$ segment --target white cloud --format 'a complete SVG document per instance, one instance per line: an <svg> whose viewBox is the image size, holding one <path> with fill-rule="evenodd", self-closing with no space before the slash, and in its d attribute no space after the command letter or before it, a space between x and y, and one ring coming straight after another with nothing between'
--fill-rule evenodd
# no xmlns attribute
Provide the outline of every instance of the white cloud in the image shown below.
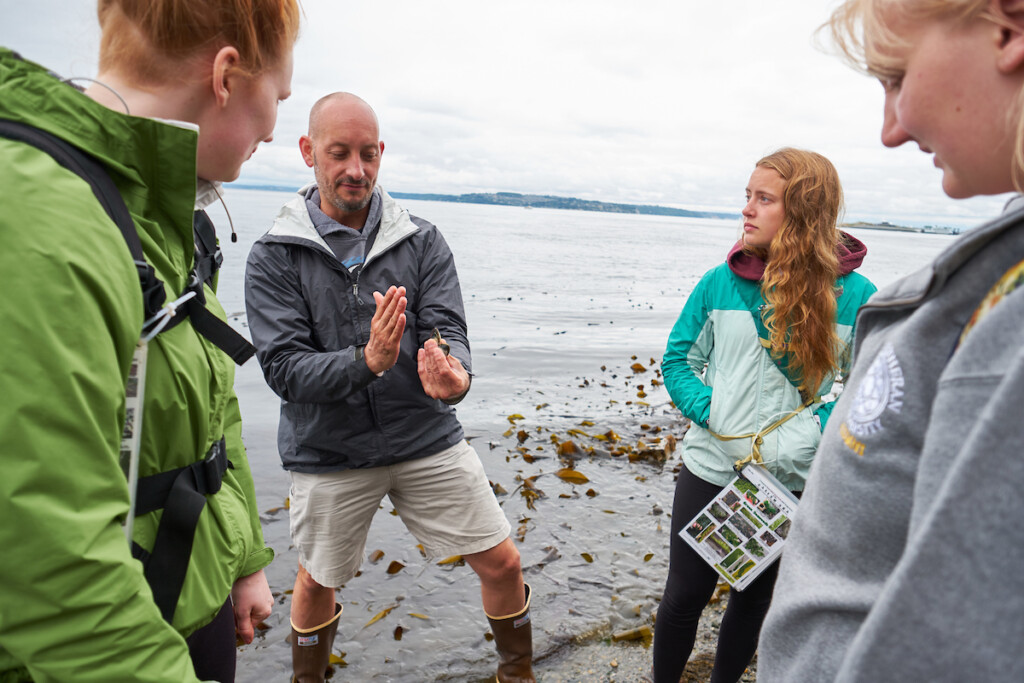
<svg viewBox="0 0 1024 683"><path fill-rule="evenodd" d="M610 201L738 210L753 161L778 146L795 145L820 151L834 161L845 184L849 217L966 225L997 213L1004 198L981 198L957 203L943 196L932 160L915 149L885 150L879 142L881 87L814 47L812 36L834 3L806 0L693 3L674 0L517 2L379 0L369 3L304 0L305 20L297 49L292 99L282 105L274 142L261 148L243 171L241 181L298 184L311 177L296 151L310 105L324 93L347 89L367 99L378 110L387 147L380 182L397 191L451 193L498 191L567 195ZM93 4L38 0L5 8L0 42L64 74L94 75L98 39Z"/></svg>

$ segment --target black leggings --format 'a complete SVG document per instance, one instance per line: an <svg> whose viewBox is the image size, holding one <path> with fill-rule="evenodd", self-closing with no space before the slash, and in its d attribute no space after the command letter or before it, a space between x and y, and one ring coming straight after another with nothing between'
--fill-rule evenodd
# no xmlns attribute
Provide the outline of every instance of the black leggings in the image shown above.
<svg viewBox="0 0 1024 683"><path fill-rule="evenodd" d="M674 498L671 528L669 575L663 597L657 612L654 645L654 679L656 683L678 683L693 647L699 619L714 591L719 575L677 533L721 491L722 487L705 481L692 474L684 465L679 472ZM741 591L731 591L720 631L711 683L734 683L739 680L756 651L761 626L770 604L778 568L777 561Z"/></svg>
<svg viewBox="0 0 1024 683"><path fill-rule="evenodd" d="M211 623L194 632L186 639L196 675L202 681L216 681L220 683L234 683L236 668L236 638L233 608L230 598Z"/></svg>

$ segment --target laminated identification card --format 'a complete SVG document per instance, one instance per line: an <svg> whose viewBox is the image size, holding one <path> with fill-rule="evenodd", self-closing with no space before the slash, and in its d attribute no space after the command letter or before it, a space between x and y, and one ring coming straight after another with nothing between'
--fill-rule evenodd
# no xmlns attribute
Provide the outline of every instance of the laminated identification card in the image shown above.
<svg viewBox="0 0 1024 683"><path fill-rule="evenodd" d="M785 543L798 502L794 495L761 465L749 464L718 495L678 533L733 589L742 590L777 559Z"/></svg>
<svg viewBox="0 0 1024 683"><path fill-rule="evenodd" d="M120 463L127 479L129 492L129 512L124 524L125 533L130 546L132 539L138 476L138 468L142 422L142 412L145 393L145 384L148 355L148 342L141 340L136 347L130 367L126 385L126 404L125 423L122 435L120 450Z"/></svg>

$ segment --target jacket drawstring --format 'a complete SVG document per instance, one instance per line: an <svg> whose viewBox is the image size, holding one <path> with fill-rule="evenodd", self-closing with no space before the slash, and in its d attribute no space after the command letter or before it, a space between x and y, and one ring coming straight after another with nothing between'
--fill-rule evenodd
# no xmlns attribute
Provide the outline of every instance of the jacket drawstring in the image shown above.
<svg viewBox="0 0 1024 683"><path fill-rule="evenodd" d="M748 463L763 464L760 448L763 443L763 437L783 424L814 403L819 401L821 397L812 397L806 401L798 408L786 414L773 423L755 432L739 435L721 435L707 428L708 433L720 441L728 441L748 438L752 439L751 451L749 455L735 462L733 467L736 472L740 472Z"/></svg>

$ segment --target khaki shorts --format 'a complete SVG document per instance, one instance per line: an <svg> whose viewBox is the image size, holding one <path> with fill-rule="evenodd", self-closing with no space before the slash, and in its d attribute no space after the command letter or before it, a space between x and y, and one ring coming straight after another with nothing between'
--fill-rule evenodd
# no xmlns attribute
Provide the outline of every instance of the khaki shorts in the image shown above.
<svg viewBox="0 0 1024 683"><path fill-rule="evenodd" d="M434 455L388 466L317 474L291 472L290 525L293 540L299 551L300 563L318 584L338 588L356 574L362 561L370 524L384 496L388 496L405 525L423 546L428 558L473 554L495 547L509 536L511 526L497 502L476 451L461 439L457 444Z"/></svg>

